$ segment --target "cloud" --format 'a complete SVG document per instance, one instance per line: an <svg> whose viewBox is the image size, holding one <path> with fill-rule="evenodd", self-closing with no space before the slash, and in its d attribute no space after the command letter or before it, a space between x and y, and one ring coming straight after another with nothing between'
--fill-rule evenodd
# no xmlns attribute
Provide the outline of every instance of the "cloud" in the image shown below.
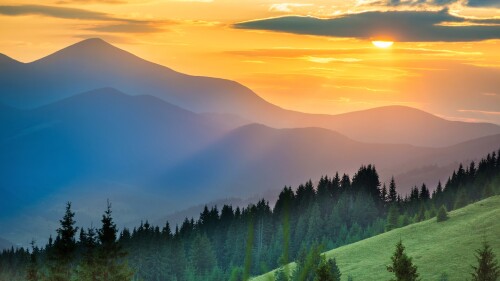
<svg viewBox="0 0 500 281"><path fill-rule="evenodd" d="M500 111L487 111L483 110L465 109L459 109L458 111L460 112L475 113L486 115L496 115L500 116Z"/></svg>
<svg viewBox="0 0 500 281"><path fill-rule="evenodd" d="M90 30L99 32L114 33L149 33L160 32L165 30L158 26L158 24L154 22L150 22L144 21L146 22L132 22L122 23L110 24L100 25L93 27L87 29Z"/></svg>
<svg viewBox="0 0 500 281"><path fill-rule="evenodd" d="M0 6L0 15L14 16L31 15L37 15L65 19L72 19L90 21L106 22L104 23L97 23L92 27L84 29L100 32L113 33L147 33L160 32L166 30L160 27L169 24L173 24L173 21L159 20L154 21L150 20L142 20L122 18L104 13L89 10L73 8L39 5L15 5L11 6Z"/></svg>
<svg viewBox="0 0 500 281"><path fill-rule="evenodd" d="M122 4L127 3L127 1L121 0L64 0L56 2L58 4L67 4L76 3L80 4L89 3L94 3L113 4Z"/></svg>
<svg viewBox="0 0 500 281"><path fill-rule="evenodd" d="M468 0L467 5L473 7L495 7L500 8L500 1L496 0Z"/></svg>
<svg viewBox="0 0 500 281"><path fill-rule="evenodd" d="M389 6L412 6L425 4L437 6L446 6L454 3L461 2L466 6L473 7L495 7L500 8L500 1L496 0L468 0L464 1L456 0L385 0L385 4Z"/></svg>
<svg viewBox="0 0 500 281"><path fill-rule="evenodd" d="M281 12L285 12L285 13L289 12L293 12L294 8L297 8L309 6L313 6L313 4L309 4L291 3L280 3L276 4L272 4L269 9L269 11Z"/></svg>
<svg viewBox="0 0 500 281"><path fill-rule="evenodd" d="M5 15L11 16L30 15L37 15L53 17L58 18L69 19L92 20L117 20L104 13L81 9L49 6L39 5L14 5L12 6L0 6L0 14Z"/></svg>
<svg viewBox="0 0 500 281"><path fill-rule="evenodd" d="M249 21L235 24L234 28L265 30L310 35L355 38L368 40L375 39L389 39L397 41L414 42L426 42L443 41L454 42L477 41L492 39L500 39L500 19L466 19L449 14L447 8L440 11L376 11L345 15L337 17L324 19L311 17L289 16ZM458 26L443 25L447 23L465 23Z"/></svg>

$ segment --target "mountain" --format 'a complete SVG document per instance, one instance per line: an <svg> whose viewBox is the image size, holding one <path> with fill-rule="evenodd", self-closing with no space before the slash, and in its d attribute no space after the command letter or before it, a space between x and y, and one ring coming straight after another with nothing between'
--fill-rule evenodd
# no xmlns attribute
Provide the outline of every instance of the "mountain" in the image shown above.
<svg viewBox="0 0 500 281"><path fill-rule="evenodd" d="M354 280L388 280L395 275L387 272L386 267L391 261L391 257L394 252L396 243L402 239L407 255L413 258L412 263L418 267L418 271L422 280L438 280L442 273L447 273L449 280L462 280L472 272L471 265L475 265L477 261L474 255L475 251L480 248L483 240L487 239L497 257L500 252L500 240L498 236L500 229L500 221L497 216L500 211L500 196L495 196L453 211L449 213L449 220L437 223L435 218L384 233L358 242L325 252L326 258L335 258L343 277L351 275ZM254 281L264 281L273 276L274 272L250 279ZM291 264L290 270L296 265ZM467 235L455 235L459 233Z"/></svg>
<svg viewBox="0 0 500 281"><path fill-rule="evenodd" d="M184 190L192 190L210 196L214 191L222 189L227 196L250 196L260 193L273 196L285 185L296 186L310 178L318 178L326 174L333 176L335 172L354 174L361 165L375 164L381 176L381 180L388 182L391 176L396 177L399 192L405 194L413 185L425 182L433 188L439 180L445 181L447 176L458 167L458 162L475 160L479 157L500 148L500 135L486 137L444 148L430 148L407 145L377 144L358 142L332 131L320 128L274 129L263 125L253 124L235 129L217 142L170 170L162 179L165 184L177 186ZM433 166L435 173L431 175L424 167ZM179 174L187 175L195 173L196 177L178 177ZM269 195L268 190L274 191Z"/></svg>
<svg viewBox="0 0 500 281"><path fill-rule="evenodd" d="M114 88L131 95L151 95L190 111L198 113L212 113L227 114L239 116L248 123L259 123L278 128L319 127L337 131L353 139L366 142L411 144L421 146L446 146L489 135L500 133L500 126L494 125L447 121L422 111L407 107L394 106L337 115L308 114L286 110L265 101L245 86L231 80L186 75L160 65L143 60L100 39L87 39L31 63L23 64L4 56L0 56L0 84L2 88L0 103L19 108L33 108L51 103L83 92L106 87Z"/></svg>
<svg viewBox="0 0 500 281"><path fill-rule="evenodd" d="M427 183L432 187L455 169L460 161L473 160L499 148L500 135L485 137L457 145L443 148L429 148L398 144L374 144L356 141L336 132L321 128L277 129L257 124L239 126L247 122L231 115L216 113L197 114L155 97L144 95L130 96L112 88L103 88L72 96L44 106L29 110L19 110L4 106L1 112L6 117L0 119L0 207L5 215L0 225L16 225L20 222L45 229L48 222L57 222L58 205L71 200L78 206L87 206L81 221L97 217L107 197L122 208L122 225L133 224L145 218L155 220L164 218L166 214L224 198L246 199L261 196L271 199L285 185L296 186L310 178L317 178L326 174L332 176L335 171L352 174L363 164L375 164L383 182L395 175L399 191L403 193L415 184ZM2 236L19 243L31 239L18 232L13 236L0 232ZM36 217L19 217L28 212L40 214Z"/></svg>
<svg viewBox="0 0 500 281"><path fill-rule="evenodd" d="M150 96L129 96L110 88L104 88L74 96L37 109L11 112L9 118L0 120L0 162L2 183L0 190L2 197L2 209L19 209L18 203L31 203L72 184L84 182L94 182L105 179L128 183L145 183L153 176L163 171L224 135L234 125L218 117L196 114Z"/></svg>

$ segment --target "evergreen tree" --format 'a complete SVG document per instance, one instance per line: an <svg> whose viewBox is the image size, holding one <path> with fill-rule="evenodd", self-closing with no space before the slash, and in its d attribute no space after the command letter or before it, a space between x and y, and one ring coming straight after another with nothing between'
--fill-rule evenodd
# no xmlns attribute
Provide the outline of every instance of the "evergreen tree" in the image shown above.
<svg viewBox="0 0 500 281"><path fill-rule="evenodd" d="M340 281L341 275L340 271L338 267L335 259L331 259L325 260L327 259L323 256L322 255L321 262L316 270L316 275L314 280L317 281Z"/></svg>
<svg viewBox="0 0 500 281"><path fill-rule="evenodd" d="M70 280L72 273L72 266L76 246L75 235L78 230L78 228L74 226L76 222L74 219L75 213L71 211L71 203L67 202L65 214L62 220L60 220L60 226L57 230L58 235L55 240L52 251L50 253L49 258L50 262L48 279L51 281L65 281Z"/></svg>
<svg viewBox="0 0 500 281"><path fill-rule="evenodd" d="M32 240L31 245L31 249L32 251L30 255L30 262L27 269L26 280L29 281L38 281L39 279L38 267L37 260L38 249L35 246L35 242L36 241Z"/></svg>
<svg viewBox="0 0 500 281"><path fill-rule="evenodd" d="M399 212L397 206L394 205L390 207L385 228L386 231L389 231L398 227Z"/></svg>
<svg viewBox="0 0 500 281"><path fill-rule="evenodd" d="M441 205L441 206L438 211L436 218L437 222L447 221L446 220L448 219L448 215L446 209L444 205Z"/></svg>
<svg viewBox="0 0 500 281"><path fill-rule="evenodd" d="M381 191L381 200L384 204L388 202L388 192L385 184L384 182L383 187Z"/></svg>
<svg viewBox="0 0 500 281"><path fill-rule="evenodd" d="M117 228L111 216L111 204L108 199L107 208L101 220L102 224L101 229L98 230L98 237L100 244L98 258L99 275L98 280L103 281L121 281L132 280L132 272L125 263L123 259L125 258L126 254L122 249L121 245L117 241Z"/></svg>
<svg viewBox="0 0 500 281"><path fill-rule="evenodd" d="M199 276L202 279L206 278L212 270L216 267L217 263L216 257L213 249L211 245L210 241L206 235L197 235L195 238L191 247L191 251L190 258L192 267Z"/></svg>
<svg viewBox="0 0 500 281"><path fill-rule="evenodd" d="M417 267L412 264L412 258L408 257L405 252L405 248L400 240L396 245L396 249L394 255L391 257L392 263L391 265L387 266L387 270L395 275L395 279L391 279L391 281L417 281L419 276L417 272Z"/></svg>
<svg viewBox="0 0 500 281"><path fill-rule="evenodd" d="M424 184L426 183L422 184L419 198L424 201L430 199L430 192L426 185Z"/></svg>
<svg viewBox="0 0 500 281"><path fill-rule="evenodd" d="M478 266L472 266L474 271L472 274L472 281L497 281L500 277L500 268L493 252L489 244L485 241L483 244L481 249L477 250L476 258L478 262Z"/></svg>
<svg viewBox="0 0 500 281"><path fill-rule="evenodd" d="M388 199L390 203L396 203L397 201L397 197L398 195L396 190L396 186L395 181L393 176L391 179L391 181L389 187Z"/></svg>
<svg viewBox="0 0 500 281"><path fill-rule="evenodd" d="M80 264L77 270L77 279L80 281L96 281L99 275L99 268L96 260L97 258L96 254L97 240L95 229L90 227L86 233L82 228L80 235L80 243L84 251L81 259Z"/></svg>

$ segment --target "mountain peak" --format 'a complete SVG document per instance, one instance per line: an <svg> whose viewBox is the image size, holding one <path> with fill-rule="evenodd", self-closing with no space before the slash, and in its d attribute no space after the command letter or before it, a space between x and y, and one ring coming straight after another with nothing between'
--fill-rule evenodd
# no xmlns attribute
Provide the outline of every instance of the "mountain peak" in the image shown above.
<svg viewBox="0 0 500 281"><path fill-rule="evenodd" d="M67 48L76 47L107 47L112 46L111 44L104 40L96 37L97 38L91 38L85 39L70 46Z"/></svg>
<svg viewBox="0 0 500 281"><path fill-rule="evenodd" d="M45 57L35 62L44 62L49 61L54 62L61 61L65 61L86 60L90 58L105 59L128 56L126 57L135 57L135 56L99 38L89 38L69 46Z"/></svg>

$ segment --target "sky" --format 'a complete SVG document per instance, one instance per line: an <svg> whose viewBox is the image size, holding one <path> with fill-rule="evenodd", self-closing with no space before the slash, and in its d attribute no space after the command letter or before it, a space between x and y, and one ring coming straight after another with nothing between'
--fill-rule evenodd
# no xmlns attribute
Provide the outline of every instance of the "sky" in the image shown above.
<svg viewBox="0 0 500 281"><path fill-rule="evenodd" d="M311 1L235 0L59 0L44 1L24 0L14 1L4 0L0 3L0 52L22 62L33 61L86 38L99 37L138 56L188 74L226 78L240 82L268 101L284 108L305 112L335 114L389 105L404 105L418 108L451 120L500 123L500 2L495 0L322 0ZM371 41L394 41L393 46L384 49L374 46Z"/></svg>

